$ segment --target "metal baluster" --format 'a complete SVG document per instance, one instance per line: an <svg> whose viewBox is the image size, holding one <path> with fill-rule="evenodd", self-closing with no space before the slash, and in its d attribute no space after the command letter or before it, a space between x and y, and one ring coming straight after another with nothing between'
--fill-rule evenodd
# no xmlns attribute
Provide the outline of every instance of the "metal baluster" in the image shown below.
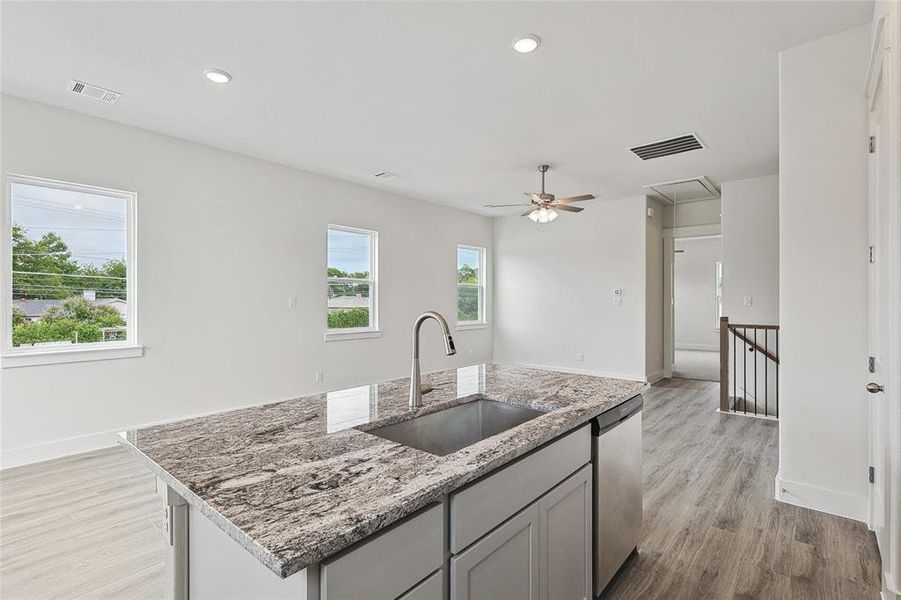
<svg viewBox="0 0 901 600"><path fill-rule="evenodd" d="M757 414L757 400L759 396L758 391L758 387L757 383L758 379L757 364L757 355L758 353L757 348L759 347L757 341L757 333L758 329L756 327L753 329L754 335L754 376L755 403L754 410L755 417Z"/></svg>
<svg viewBox="0 0 901 600"><path fill-rule="evenodd" d="M775 382L776 386L775 401L775 408L776 418L780 417L779 416L779 372L781 364L781 356L779 350L779 336L780 330L777 329L775 337L776 349L776 355L780 362L776 364L776 369Z"/></svg>
<svg viewBox="0 0 901 600"><path fill-rule="evenodd" d="M743 410L744 414L747 414L747 390L748 390L746 381L747 371L747 362L746 358L747 350L747 341L746 328L743 328L743 354L742 352L743 360Z"/></svg>
<svg viewBox="0 0 901 600"><path fill-rule="evenodd" d="M732 330L733 350L733 371L732 375L733 389L732 404L733 408L733 412L737 412L738 408L737 385L737 337L734 330Z"/></svg>
<svg viewBox="0 0 901 600"><path fill-rule="evenodd" d="M768 330L765 330L764 337L765 335L765 357L766 359L764 363L765 367L765 415L768 416L768 372L769 360L766 355L768 355Z"/></svg>

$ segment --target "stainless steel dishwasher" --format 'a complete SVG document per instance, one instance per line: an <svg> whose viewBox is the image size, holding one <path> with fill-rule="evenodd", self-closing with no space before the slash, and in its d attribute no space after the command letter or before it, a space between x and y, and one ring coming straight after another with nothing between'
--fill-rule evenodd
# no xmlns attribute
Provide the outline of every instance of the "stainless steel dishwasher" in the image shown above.
<svg viewBox="0 0 901 600"><path fill-rule="evenodd" d="M592 458L594 470L593 495L594 500L593 533L594 566L593 577L595 597L602 592L632 552L637 549L642 523L642 442L641 413L643 402L641 395L637 395L618 406L600 415L592 421Z"/></svg>

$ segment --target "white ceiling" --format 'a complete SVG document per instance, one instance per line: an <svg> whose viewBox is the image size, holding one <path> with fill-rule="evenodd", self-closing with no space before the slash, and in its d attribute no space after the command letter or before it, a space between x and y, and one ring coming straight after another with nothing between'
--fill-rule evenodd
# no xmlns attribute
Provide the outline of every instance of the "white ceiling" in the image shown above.
<svg viewBox="0 0 901 600"><path fill-rule="evenodd" d="M2 89L6 93L400 193L487 214L510 214L480 209L482 204L515 202L538 187L537 163L549 162L548 191L561 195L596 193L601 199L643 193L642 185L702 175L719 182L773 173L778 169L777 51L870 21L873 2L676 2L331 3L187 2L4 2L2 6ZM643 162L627 151L627 147L695 131L707 146L704 150ZM71 77L123 92L120 102L108 106L65 91ZM531 32L541 36L543 45L533 54L519 55L509 47L515 35ZM233 83L219 87L203 79L204 67L224 67L234 75ZM382 169L402 176L384 183L371 176Z"/></svg>

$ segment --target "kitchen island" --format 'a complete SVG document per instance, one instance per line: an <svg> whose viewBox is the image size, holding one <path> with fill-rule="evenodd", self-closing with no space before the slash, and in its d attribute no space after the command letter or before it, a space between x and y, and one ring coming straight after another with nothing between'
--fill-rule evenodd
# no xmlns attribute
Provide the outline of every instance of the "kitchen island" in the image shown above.
<svg viewBox="0 0 901 600"><path fill-rule="evenodd" d="M168 507L169 540L174 549L174 595L204 597L230 589L237 598L243 585L260 597L337 598L340 594L327 592L328 569L337 574L337 564L373 539L395 537L409 549L410 543L400 534L408 523L426 528L412 539L428 538L426 531L441 527L441 580L446 582L448 556L466 548L472 534L454 528L453 492L463 489L472 490L497 470L517 475L508 486L561 469L560 481L590 461L587 422L637 395L647 386L642 382L501 365L479 365L425 375L422 382L432 388L423 398L423 407L411 413L408 407L408 379L395 380L124 432L121 440L158 476L158 488ZM542 411L539 416L445 456L437 456L366 432L483 398ZM405 574L384 573L386 578L403 582ZM510 489L528 501L529 485L523 490ZM390 568L391 554L376 554ZM381 597L374 582L371 597ZM517 465L525 465L521 473L510 470ZM514 512L523 507L504 502ZM419 574L412 573L413 583L420 582ZM389 590L390 598L402 595Z"/></svg>

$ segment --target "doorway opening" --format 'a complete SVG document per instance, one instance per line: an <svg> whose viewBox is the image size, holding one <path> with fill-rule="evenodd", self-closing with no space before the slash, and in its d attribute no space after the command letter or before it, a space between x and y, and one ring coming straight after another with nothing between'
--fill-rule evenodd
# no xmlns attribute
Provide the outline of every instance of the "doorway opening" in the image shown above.
<svg viewBox="0 0 901 600"><path fill-rule="evenodd" d="M720 234L673 238L672 304L672 321L673 325L672 348L672 377L716 381L720 379L719 334L720 318L722 314L722 251Z"/></svg>

